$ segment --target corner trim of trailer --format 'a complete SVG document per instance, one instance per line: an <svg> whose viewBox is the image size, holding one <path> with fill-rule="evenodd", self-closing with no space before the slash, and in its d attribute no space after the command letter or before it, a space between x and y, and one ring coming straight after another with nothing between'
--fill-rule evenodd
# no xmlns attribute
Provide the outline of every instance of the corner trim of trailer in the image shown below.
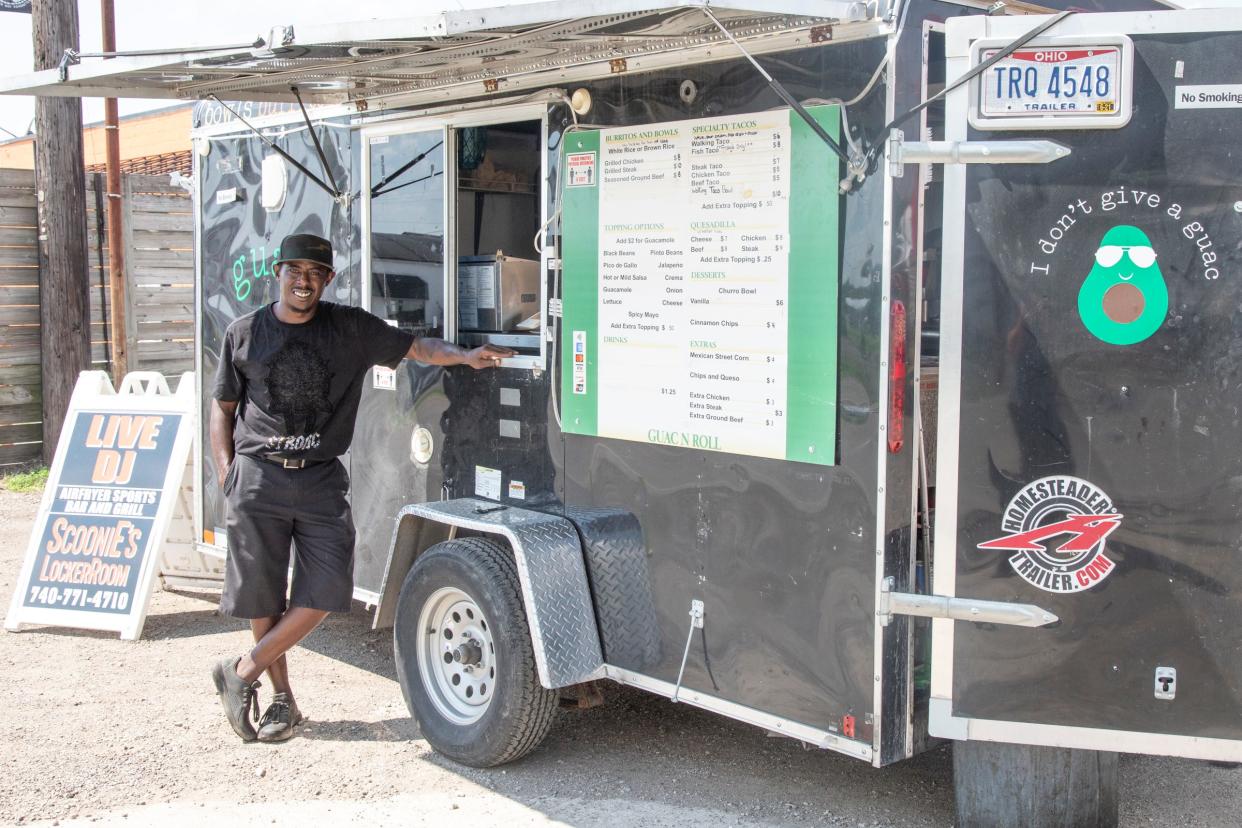
<svg viewBox="0 0 1242 828"><path fill-rule="evenodd" d="M203 287L202 256L202 218L201 199L202 159L197 152L191 152L191 192L193 263L193 283L194 345L193 351L196 405L199 416L203 416L204 387L202 342L203 338L203 304L201 295ZM192 531L196 551L204 553L205 540L202 484L204 477L204 467L203 458L205 449L201 425L195 428L192 447Z"/></svg>
<svg viewBox="0 0 1242 828"><path fill-rule="evenodd" d="M876 397L878 409L878 435L876 451L875 508L875 580L873 596L873 635L872 748L878 762L882 757L884 647L884 625L879 614L874 611L880 608L886 565L887 524L888 520L886 487L887 482L890 375L890 321L892 302L893 239L893 177L882 175L882 204L883 226L881 249L881 289L878 374ZM885 122L891 122L895 116L896 92L895 73L889 71L884 81L885 97ZM887 42L886 61L890 67L894 64L900 31Z"/></svg>
<svg viewBox="0 0 1242 828"><path fill-rule="evenodd" d="M1214 738L1020 722L965 718L952 715L952 701L946 698L934 697L930 700L929 724L931 735L963 741L973 740L1038 745L1071 749L1100 750L1106 744L1108 750L1126 753L1158 754L1215 761L1242 762L1242 746L1237 741Z"/></svg>
<svg viewBox="0 0 1242 828"><path fill-rule="evenodd" d="M822 730L685 687L677 688L674 684L621 668L605 665L604 676L621 684L635 687L668 698L677 692L677 700L709 711L826 749L842 753L857 758L870 761L873 755L872 748L865 743L851 740L829 731Z"/></svg>

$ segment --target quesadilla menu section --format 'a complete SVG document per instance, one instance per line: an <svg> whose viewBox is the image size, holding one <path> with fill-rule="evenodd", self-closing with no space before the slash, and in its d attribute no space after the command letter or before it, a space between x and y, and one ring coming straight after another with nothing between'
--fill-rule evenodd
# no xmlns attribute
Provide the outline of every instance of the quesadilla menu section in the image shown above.
<svg viewBox="0 0 1242 828"><path fill-rule="evenodd" d="M738 454L832 464L835 451L838 166L834 155L789 111L773 112L572 134L566 138L567 165L598 167L599 174L568 179L564 195L565 431ZM839 130L836 108L822 107L814 114L832 131Z"/></svg>

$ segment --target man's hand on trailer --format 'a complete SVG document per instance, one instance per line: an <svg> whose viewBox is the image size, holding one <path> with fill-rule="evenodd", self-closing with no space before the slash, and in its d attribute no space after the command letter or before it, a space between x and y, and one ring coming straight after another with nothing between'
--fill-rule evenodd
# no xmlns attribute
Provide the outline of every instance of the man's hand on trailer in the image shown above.
<svg viewBox="0 0 1242 828"><path fill-rule="evenodd" d="M454 365L468 365L475 369L493 368L499 366L502 360L517 354L514 350L489 344L471 349L465 349L440 339L421 338L415 340L406 355L407 358L428 364L449 366Z"/></svg>

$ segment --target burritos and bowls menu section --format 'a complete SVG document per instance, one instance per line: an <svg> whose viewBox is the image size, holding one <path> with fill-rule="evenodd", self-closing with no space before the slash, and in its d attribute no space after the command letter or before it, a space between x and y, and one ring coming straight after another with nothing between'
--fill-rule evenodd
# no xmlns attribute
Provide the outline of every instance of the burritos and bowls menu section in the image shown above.
<svg viewBox="0 0 1242 828"><path fill-rule="evenodd" d="M562 403L564 431L687 448L825 464L835 463L839 165L836 157L793 112L777 111L566 134L564 141L566 179L563 198L564 327ZM833 134L840 131L836 107L815 107L812 115Z"/></svg>

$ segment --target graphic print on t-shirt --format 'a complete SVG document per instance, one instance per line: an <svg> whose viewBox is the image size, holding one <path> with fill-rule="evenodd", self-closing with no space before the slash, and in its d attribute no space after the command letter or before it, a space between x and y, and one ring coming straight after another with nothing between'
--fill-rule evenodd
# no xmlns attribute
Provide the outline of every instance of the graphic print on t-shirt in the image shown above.
<svg viewBox="0 0 1242 828"><path fill-rule="evenodd" d="M267 387L271 414L283 420L285 435L272 435L267 442L268 449L274 451L293 451L314 449L320 445L320 436L316 428L323 415L330 415L333 410L330 395L332 374L326 361L314 347L296 339L288 339L271 358L268 364Z"/></svg>
<svg viewBox="0 0 1242 828"><path fill-rule="evenodd" d="M346 453L352 438L363 386L373 364L395 369L408 352L415 337L358 308L321 302L312 320L298 324L281 323L271 305L234 321L225 336L213 394L217 400L240 402L234 428L234 448L237 453L258 456L277 454L313 462L330 460Z"/></svg>

